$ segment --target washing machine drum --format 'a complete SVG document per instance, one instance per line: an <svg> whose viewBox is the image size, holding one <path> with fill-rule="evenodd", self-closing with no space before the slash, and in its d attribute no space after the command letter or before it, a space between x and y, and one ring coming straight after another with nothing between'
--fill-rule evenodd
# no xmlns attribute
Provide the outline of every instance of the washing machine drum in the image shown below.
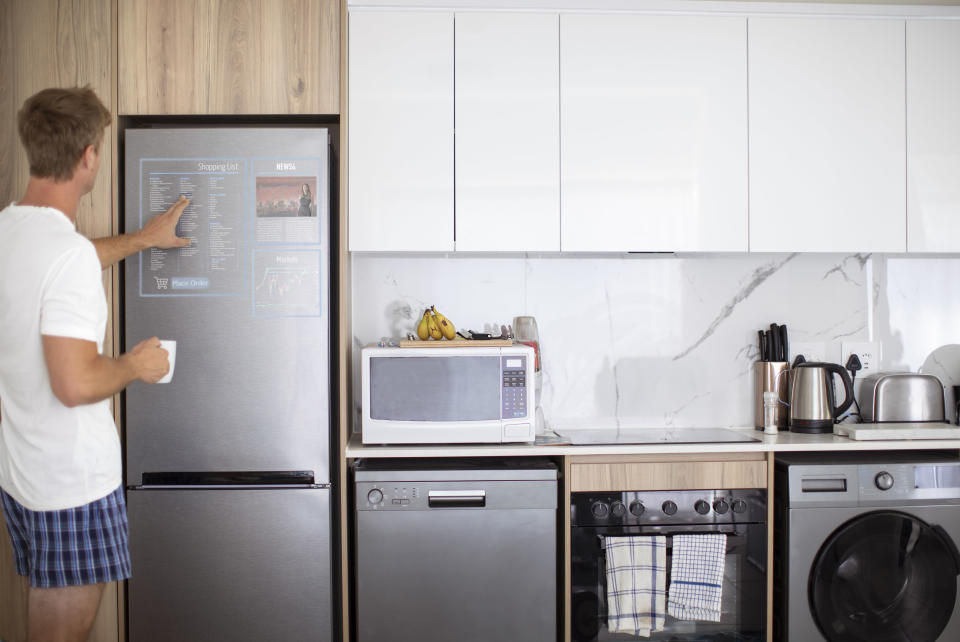
<svg viewBox="0 0 960 642"><path fill-rule="evenodd" d="M960 572L960 561L956 546L942 527L928 524L908 514L895 511L878 511L861 515L843 524L826 540L814 560L809 580L809 600L813 617L823 636L830 642L935 642L946 627L957 605L957 577Z"/></svg>

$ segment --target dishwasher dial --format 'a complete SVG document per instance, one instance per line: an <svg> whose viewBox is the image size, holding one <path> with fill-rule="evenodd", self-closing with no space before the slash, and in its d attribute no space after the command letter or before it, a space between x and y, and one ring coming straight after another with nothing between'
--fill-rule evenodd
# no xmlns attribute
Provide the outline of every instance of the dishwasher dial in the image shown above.
<svg viewBox="0 0 960 642"><path fill-rule="evenodd" d="M729 509L729 504L723 499L719 499L714 502L713 507L716 512L721 515L727 513Z"/></svg>
<svg viewBox="0 0 960 642"><path fill-rule="evenodd" d="M608 517L610 510L609 506L605 502L599 501L595 501L591 507L591 511L594 517L598 519L603 519Z"/></svg>
<svg viewBox="0 0 960 642"><path fill-rule="evenodd" d="M378 489L373 489L368 492L367 496L367 500L369 504L375 505L379 504L383 499L383 492Z"/></svg>
<svg viewBox="0 0 960 642"><path fill-rule="evenodd" d="M877 474L875 478L875 484L878 489L885 491L893 487L894 483L894 477L888 472L884 471Z"/></svg>
<svg viewBox="0 0 960 642"><path fill-rule="evenodd" d="M663 513L669 516L676 514L678 509L677 505L674 501L667 500L662 504L661 508Z"/></svg>
<svg viewBox="0 0 960 642"><path fill-rule="evenodd" d="M705 501L701 499L695 502L694 508L697 513L701 515L706 515L710 510L710 505Z"/></svg>
<svg viewBox="0 0 960 642"><path fill-rule="evenodd" d="M629 506L629 511L633 516L638 517L642 516L645 510L645 508L641 501L636 500L631 502Z"/></svg>
<svg viewBox="0 0 960 642"><path fill-rule="evenodd" d="M614 501L611 506L611 512L614 517L618 518L622 518L626 513L627 509L622 501Z"/></svg>

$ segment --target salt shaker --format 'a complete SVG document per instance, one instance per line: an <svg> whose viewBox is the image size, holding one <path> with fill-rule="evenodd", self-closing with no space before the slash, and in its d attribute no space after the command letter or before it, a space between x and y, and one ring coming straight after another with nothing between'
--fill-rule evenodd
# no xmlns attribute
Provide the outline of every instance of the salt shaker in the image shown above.
<svg viewBox="0 0 960 642"><path fill-rule="evenodd" d="M767 391L763 393L763 408L764 430L764 434L778 434L778 429L776 421L777 407L779 400L778 393L774 391Z"/></svg>

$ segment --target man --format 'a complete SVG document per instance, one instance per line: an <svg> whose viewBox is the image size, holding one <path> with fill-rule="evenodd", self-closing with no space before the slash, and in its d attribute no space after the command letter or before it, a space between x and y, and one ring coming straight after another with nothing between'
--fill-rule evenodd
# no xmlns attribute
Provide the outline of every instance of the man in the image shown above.
<svg viewBox="0 0 960 642"><path fill-rule="evenodd" d="M168 355L156 337L144 340L116 359L101 354L107 319L107 307L100 271L128 255L152 246L168 248L190 244L174 231L188 200L183 198L136 233L91 242L76 232L75 219L80 198L92 189L100 166L100 147L112 116L93 92L90 88L46 89L29 98L18 113L18 130L30 164L30 180L22 199L0 212L0 498L18 573L29 578L27 625L29 641L87 640L106 583L130 577L126 514L122 488L120 444L108 400L135 379L154 384L169 370Z"/></svg>

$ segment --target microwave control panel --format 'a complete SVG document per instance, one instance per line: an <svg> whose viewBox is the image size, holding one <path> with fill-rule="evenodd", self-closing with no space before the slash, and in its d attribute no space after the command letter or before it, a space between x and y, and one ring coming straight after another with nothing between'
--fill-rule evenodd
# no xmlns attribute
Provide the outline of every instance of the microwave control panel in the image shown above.
<svg viewBox="0 0 960 642"><path fill-rule="evenodd" d="M501 356L502 387L501 404L501 417L505 419L522 418L528 416L527 405L528 401L527 388L526 365L527 357L523 355Z"/></svg>

